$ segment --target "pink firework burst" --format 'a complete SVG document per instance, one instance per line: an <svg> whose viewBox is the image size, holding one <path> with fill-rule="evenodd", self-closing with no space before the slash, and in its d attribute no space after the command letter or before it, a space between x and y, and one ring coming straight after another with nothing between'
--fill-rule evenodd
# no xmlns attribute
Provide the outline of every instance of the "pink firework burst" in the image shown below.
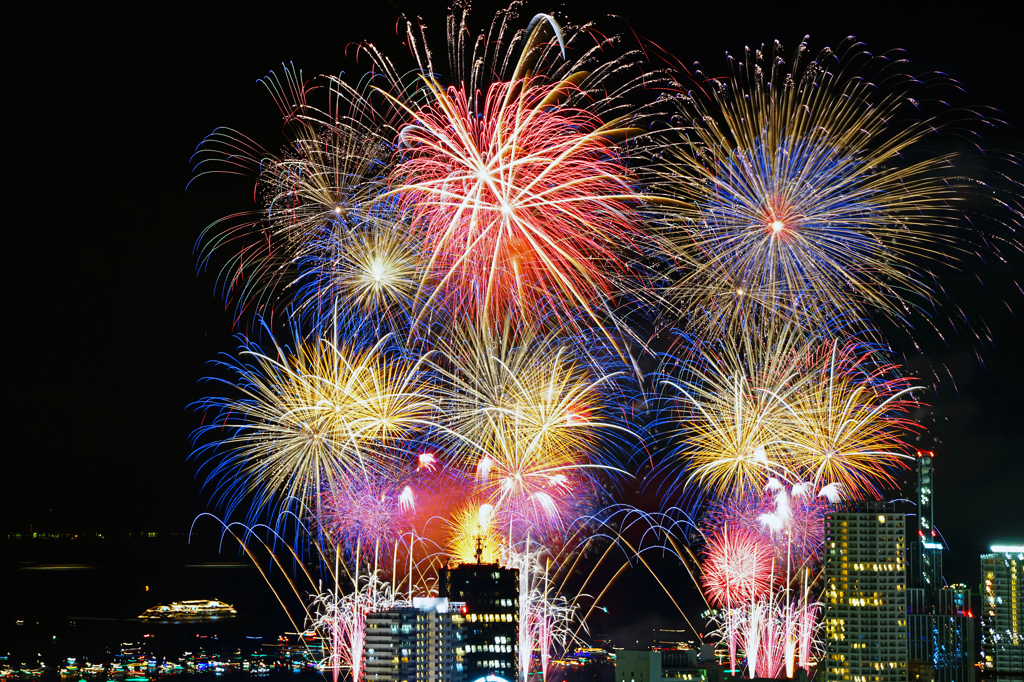
<svg viewBox="0 0 1024 682"><path fill-rule="evenodd" d="M732 529L725 527L721 533L711 539L705 551L702 580L706 595L712 604L731 608L762 596L770 589L773 579L773 550L759 535L742 529Z"/></svg>
<svg viewBox="0 0 1024 682"><path fill-rule="evenodd" d="M580 108L561 106L568 97L578 93L576 76L552 83L535 76L491 84L480 110L475 92L429 83L430 104L409 113L413 118L399 136L403 158L391 179L416 228L423 231L428 257L424 278L441 301L471 313L513 310L532 320L553 313L559 320L571 319L570 311L583 309L593 318L592 301L605 300L613 292L615 272L622 270L621 250L637 243L639 233L630 208L634 197L613 139L624 132Z"/></svg>
<svg viewBox="0 0 1024 682"><path fill-rule="evenodd" d="M709 527L718 528L724 527L759 537L762 542L771 547L780 567L791 565L795 568L801 564L818 565L822 559L821 552L824 545L824 516L835 507L822 491L815 490L807 483L789 484L773 478L764 490L750 492L734 498L719 500L711 505L708 511Z"/></svg>
<svg viewBox="0 0 1024 682"><path fill-rule="evenodd" d="M415 494L411 487L402 482L387 480L380 477L367 476L353 478L326 494L323 523L326 530L338 544L342 545L351 556L360 551L366 555L389 555L394 547L412 527L415 502Z"/></svg>

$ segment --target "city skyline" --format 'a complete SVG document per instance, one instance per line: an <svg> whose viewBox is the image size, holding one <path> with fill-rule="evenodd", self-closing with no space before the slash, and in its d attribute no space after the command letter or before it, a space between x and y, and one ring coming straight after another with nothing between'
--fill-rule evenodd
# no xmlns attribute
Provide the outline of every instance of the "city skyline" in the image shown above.
<svg viewBox="0 0 1024 682"><path fill-rule="evenodd" d="M400 4L358 9L353 26L338 26L337 46L311 45L296 35L240 49L215 42L180 51L171 41L149 44L137 33L124 40L146 58L134 60L122 85L95 83L76 75L70 84L83 110L73 118L95 172L73 186L71 198L46 227L20 234L19 252L33 255L17 266L14 278L21 290L13 315L19 329L39 331L41 363L18 363L12 413L20 426L12 446L22 454L14 466L20 485L3 504L6 533L129 530L182 531L209 503L195 476L190 435L203 418L187 407L206 395L199 381L210 359L235 348L232 332L241 330L233 312L215 295L216 273L196 268L193 247L199 229L228 212L252 189L243 182L186 186L192 172L187 159L198 142L217 125L232 125L274 141L273 104L254 80L287 61L311 75L355 68L348 42L366 38L385 44L395 44L394 21L400 9L425 14L429 24L443 25L444 8L404 7ZM1013 518L1015 481L1024 477L1019 457L1024 438L1014 418L1024 374L1013 314L1021 296L1012 283L1024 261L1014 250L1008 268L978 266L960 273L948 272L940 285L959 306L980 307L987 327L980 342L966 329L922 341L923 354L908 344L898 349L912 374L945 376L937 391L923 400L933 406L913 415L925 425L919 447L935 452L934 527L944 533L946 578L974 587L979 557L990 546L1021 539ZM920 69L941 69L963 83L966 91L955 104L997 106L1011 126L994 129L985 146L1023 152L1024 105L1013 84L1012 53L993 37L1011 33L993 7L980 5L965 21L965 49L937 48L919 27L921 21L938 35L957 35L937 11L924 17L893 8L884 27L862 10L853 15L784 11L775 17L743 16L715 8L690 8L702 19L690 22L686 11L650 4L620 11L633 31L653 39L688 65L696 59L717 76L726 70L721 52L779 38L789 51L809 32L813 48L838 44L846 34L857 33L873 52L904 48ZM629 611L631 585L652 598L660 594L648 575L635 571L606 601L613 614ZM675 612L663 606L630 614L624 629L640 632ZM565 6L560 12L575 20L599 19L599 8ZM44 137L60 136L63 115L47 114ZM139 174L122 169L123 157L150 157ZM695 612L698 592L692 587L675 592ZM911 498L918 473L908 468L901 493ZM624 484L629 500L650 502L650 493L633 491L631 482ZM230 26L232 16L209 19L213 26ZM53 263L51 275L40 277L41 261ZM137 493L160 489L159 502ZM185 34L201 24L180 19ZM661 12L686 29L671 30ZM620 625L595 613L595 624ZM522 14L551 9L530 4ZM668 560L658 570L683 570ZM132 113L110 114L117 105ZM139 105L113 104L120 97ZM108 46L107 61L119 52ZM86 123L99 133L84 134ZM57 405L64 417L52 418ZM42 86L30 86L42 98Z"/></svg>

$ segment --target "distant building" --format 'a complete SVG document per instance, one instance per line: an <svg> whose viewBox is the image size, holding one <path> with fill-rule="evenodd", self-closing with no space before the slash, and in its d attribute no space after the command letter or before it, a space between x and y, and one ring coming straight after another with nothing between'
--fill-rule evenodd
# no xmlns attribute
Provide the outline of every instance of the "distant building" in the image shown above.
<svg viewBox="0 0 1024 682"><path fill-rule="evenodd" d="M993 675L999 680L1024 680L1024 545L1018 546L993 546L990 553L981 556L981 650L985 673Z"/></svg>
<svg viewBox="0 0 1024 682"><path fill-rule="evenodd" d="M698 649L663 649L659 652L661 656L661 679L682 680L705 682L709 679L707 669L698 662Z"/></svg>
<svg viewBox="0 0 1024 682"><path fill-rule="evenodd" d="M907 581L908 629L908 660L915 663L910 679L931 677L937 682L976 682L974 622L970 606L970 590L964 585L945 587L942 573L943 545L939 540L934 525L934 452L917 452L917 534L909 545Z"/></svg>
<svg viewBox="0 0 1024 682"><path fill-rule="evenodd" d="M657 651L645 650L621 650L616 652L615 677L616 682L661 682L661 653Z"/></svg>
<svg viewBox="0 0 1024 682"><path fill-rule="evenodd" d="M464 669L470 682L490 674L512 681L518 677L519 573L518 569L507 569L495 564L476 563L444 568L438 572L440 597L464 603L463 658Z"/></svg>
<svg viewBox="0 0 1024 682"><path fill-rule="evenodd" d="M658 649L689 650L693 648L696 644L696 639L691 630L685 629L665 629L659 628L654 630L653 646Z"/></svg>
<svg viewBox="0 0 1024 682"><path fill-rule="evenodd" d="M367 614L364 648L364 681L376 680L392 682L411 682L419 680L443 682L466 682L463 660L463 634L464 618L459 605L449 603L447 599L424 599L416 598L412 607L398 607Z"/></svg>
<svg viewBox="0 0 1024 682"><path fill-rule="evenodd" d="M825 522L825 603L826 655L819 668L826 682L904 682L908 681L905 545L906 547L905 516L879 504L865 507L863 511L827 514Z"/></svg>
<svg viewBox="0 0 1024 682"><path fill-rule="evenodd" d="M615 682L661 682L671 680L676 681L707 682L709 678L708 667L698 660L698 651L694 649L658 649L654 650L621 650L616 652L615 667Z"/></svg>
<svg viewBox="0 0 1024 682"><path fill-rule="evenodd" d="M936 682L975 682L977 674L975 663L977 657L975 645L975 623L971 605L971 591L965 584L954 584L940 589L934 615L934 628L933 661L936 671Z"/></svg>

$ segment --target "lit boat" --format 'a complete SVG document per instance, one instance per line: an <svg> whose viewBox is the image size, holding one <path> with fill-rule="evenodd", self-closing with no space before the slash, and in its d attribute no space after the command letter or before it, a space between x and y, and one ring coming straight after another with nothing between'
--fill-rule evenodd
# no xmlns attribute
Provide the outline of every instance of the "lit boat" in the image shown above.
<svg viewBox="0 0 1024 682"><path fill-rule="evenodd" d="M146 610L139 618L145 620L206 620L233 616L237 613L233 606L218 600L188 600L179 602L173 602L169 605L158 605Z"/></svg>

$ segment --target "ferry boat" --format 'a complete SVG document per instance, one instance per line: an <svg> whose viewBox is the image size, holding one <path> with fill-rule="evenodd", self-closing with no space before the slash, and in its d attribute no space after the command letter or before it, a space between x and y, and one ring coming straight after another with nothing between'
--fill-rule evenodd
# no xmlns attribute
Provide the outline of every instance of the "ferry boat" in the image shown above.
<svg viewBox="0 0 1024 682"><path fill-rule="evenodd" d="M224 602L215 599L213 600L189 600L178 602L173 602L168 605L161 604L148 609L138 617L143 620L204 620L228 617L232 617L237 613L233 606Z"/></svg>

